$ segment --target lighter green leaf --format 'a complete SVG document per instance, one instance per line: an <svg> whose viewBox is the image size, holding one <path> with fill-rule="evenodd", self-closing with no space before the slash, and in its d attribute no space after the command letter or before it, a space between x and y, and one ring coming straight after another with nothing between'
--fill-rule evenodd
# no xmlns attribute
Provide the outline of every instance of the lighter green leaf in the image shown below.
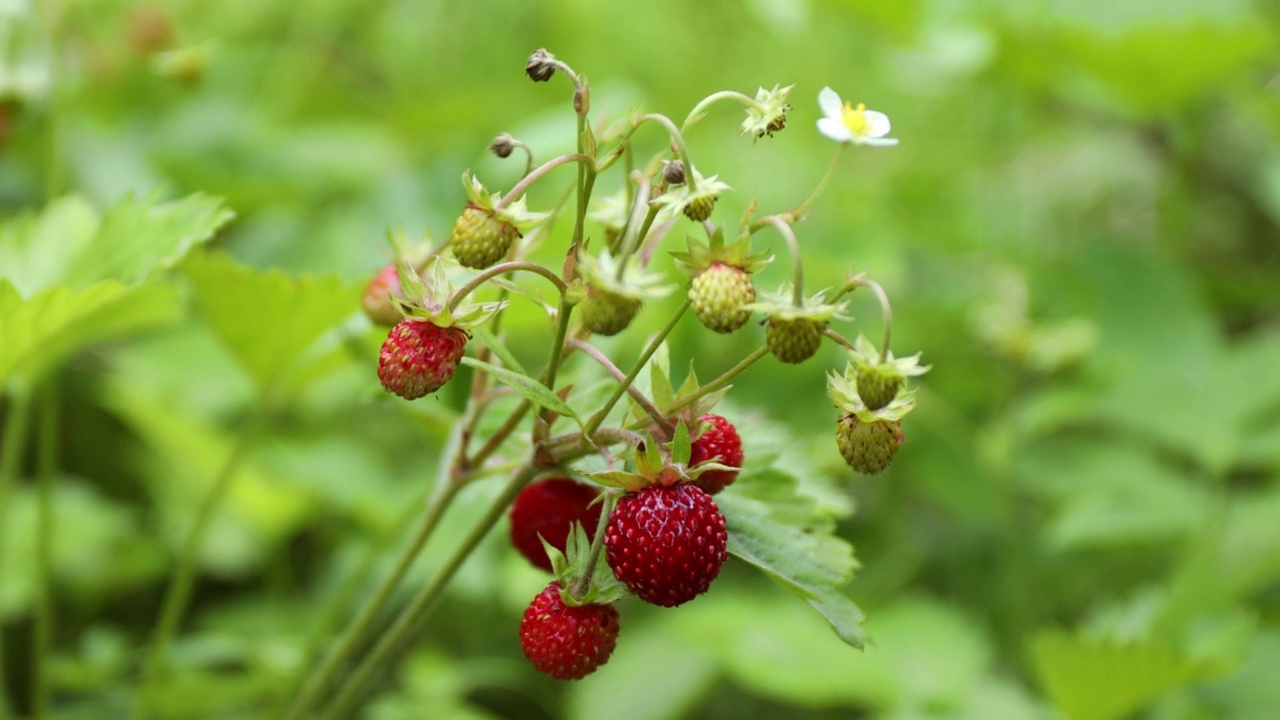
<svg viewBox="0 0 1280 720"><path fill-rule="evenodd" d="M835 524L832 518L818 511L813 500L797 494L795 480L774 471L751 475L717 497L717 503L725 516L729 538L728 549L730 553L758 567L782 582L821 613L845 643L861 648L867 639L860 626L864 615L838 589L850 581L857 566L852 547L834 534Z"/></svg>
<svg viewBox="0 0 1280 720"><path fill-rule="evenodd" d="M1109 720L1125 717L1178 688L1210 678L1215 674L1213 666L1192 660L1176 650L1150 642L1121 643L1057 631L1047 631L1039 634L1032 642L1031 649L1035 665L1047 695L1068 720Z"/></svg>
<svg viewBox="0 0 1280 720"><path fill-rule="evenodd" d="M175 266L193 246L206 241L234 215L217 199L199 194L162 204L153 197L126 197L102 214L81 196L64 197L49 204L41 213L21 216L0 226L0 269L26 297L58 285L82 290L102 281L115 280L129 287L145 280L154 271Z"/></svg>
<svg viewBox="0 0 1280 720"><path fill-rule="evenodd" d="M500 382L510 387L530 401L542 407L579 422L579 416L570 406L535 379L507 369L468 357L464 357L461 362L488 373Z"/></svg>
<svg viewBox="0 0 1280 720"><path fill-rule="evenodd" d="M263 270L240 265L224 254L205 254L191 257L183 267L196 289L197 305L202 316L226 348L262 387L270 386L285 368L313 345L319 338L357 310L360 287L347 283L337 276L294 276L278 269Z"/></svg>
<svg viewBox="0 0 1280 720"><path fill-rule="evenodd" d="M475 326L468 331L480 342L489 348L502 362L508 368L521 375L528 375L527 372L504 344L483 326Z"/></svg>

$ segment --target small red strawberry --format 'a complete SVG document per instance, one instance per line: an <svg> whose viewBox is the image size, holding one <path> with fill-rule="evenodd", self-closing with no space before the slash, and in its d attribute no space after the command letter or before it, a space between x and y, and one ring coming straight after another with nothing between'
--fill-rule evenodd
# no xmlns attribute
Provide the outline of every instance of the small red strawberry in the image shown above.
<svg viewBox="0 0 1280 720"><path fill-rule="evenodd" d="M706 414L700 417L700 422L708 424L706 430L691 443L690 467L715 458L717 463L734 468L742 468L743 454L741 439L734 425L725 418L714 414ZM734 482L738 474L736 470L707 470L699 475L693 484L710 494L714 495Z"/></svg>
<svg viewBox="0 0 1280 720"><path fill-rule="evenodd" d="M393 327L404 317L392 299L393 297L402 298L398 269L395 263L391 263L379 270L366 286L361 299L362 308L368 318L376 325Z"/></svg>
<svg viewBox="0 0 1280 720"><path fill-rule="evenodd" d="M436 391L450 379L464 352L469 335L466 329L484 322L502 307L502 303L455 302L455 307L450 307L453 291L446 277L442 261L433 257L429 263L431 279L429 283L402 258L397 265L404 299L393 299L403 317L390 331L381 348L377 373L385 390L408 400L416 399Z"/></svg>
<svg viewBox="0 0 1280 720"><path fill-rule="evenodd" d="M597 488L579 483L567 478L560 477L541 480L524 487L514 500L510 513L510 535L513 546L534 565L548 572L552 572L552 564L542 543L542 539L563 553L566 549L566 540L573 522L579 522L593 539L602 509L601 503L591 504L600 495Z"/></svg>
<svg viewBox="0 0 1280 720"><path fill-rule="evenodd" d="M560 582L553 581L533 599L523 615L520 626L520 644L525 655L539 671L561 680L577 680L593 672L607 661L614 649L619 631L619 614L612 604L589 604L574 606L565 603Z"/></svg>
<svg viewBox="0 0 1280 720"><path fill-rule="evenodd" d="M457 326L441 327L429 321L416 318L405 318L392 328L382 346L379 359L378 374L383 386L387 391L409 400L416 399L436 391L451 378L458 362L463 355L469 334Z"/></svg>
<svg viewBox="0 0 1280 720"><path fill-rule="evenodd" d="M605 535L606 559L616 578L641 599L660 606L673 607L689 601L707 590L727 558L727 536L724 517L709 494L692 484L655 484L622 496L610 517Z"/></svg>

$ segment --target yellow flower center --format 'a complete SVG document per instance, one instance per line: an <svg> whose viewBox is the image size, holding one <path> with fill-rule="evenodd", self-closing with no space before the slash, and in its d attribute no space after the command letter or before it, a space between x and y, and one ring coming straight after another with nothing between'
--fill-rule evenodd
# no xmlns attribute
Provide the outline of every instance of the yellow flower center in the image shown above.
<svg viewBox="0 0 1280 720"><path fill-rule="evenodd" d="M855 135L865 135L870 129L870 122L866 116L866 106L860 102L855 109L850 102L846 102L842 114L842 120L844 125Z"/></svg>

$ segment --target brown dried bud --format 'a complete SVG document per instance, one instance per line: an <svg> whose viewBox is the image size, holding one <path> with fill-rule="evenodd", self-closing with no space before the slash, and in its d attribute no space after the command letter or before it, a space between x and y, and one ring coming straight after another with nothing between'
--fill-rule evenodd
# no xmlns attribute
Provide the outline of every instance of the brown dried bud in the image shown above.
<svg viewBox="0 0 1280 720"><path fill-rule="evenodd" d="M679 160L669 161L664 160L662 170L663 179L669 184L674 185L680 185L686 183L686 176L683 162Z"/></svg>
<svg viewBox="0 0 1280 720"><path fill-rule="evenodd" d="M555 71L554 56L545 49L538 49L531 54L527 61L525 71L529 78L536 82L546 82L553 76Z"/></svg>
<svg viewBox="0 0 1280 720"><path fill-rule="evenodd" d="M516 140L509 134L504 132L496 137L488 147L497 157L504 159L510 156L516 146Z"/></svg>

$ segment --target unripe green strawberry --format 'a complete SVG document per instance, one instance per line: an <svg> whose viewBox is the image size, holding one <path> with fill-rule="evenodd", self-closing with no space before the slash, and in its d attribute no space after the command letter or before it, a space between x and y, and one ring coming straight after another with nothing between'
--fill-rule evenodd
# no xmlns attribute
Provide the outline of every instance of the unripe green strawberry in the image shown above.
<svg viewBox="0 0 1280 720"><path fill-rule="evenodd" d="M379 359L378 374L383 386L387 391L409 400L416 399L436 391L450 379L465 350L465 345L469 337L466 331L456 326L443 327L419 318L405 318L392 328L382 346Z"/></svg>
<svg viewBox="0 0 1280 720"><path fill-rule="evenodd" d="M711 215L714 209L718 197L709 195L701 195L695 197L683 208L683 212L686 217L696 222L701 222L708 219Z"/></svg>
<svg viewBox="0 0 1280 720"><path fill-rule="evenodd" d="M721 263L715 263L694 277L689 292L689 297L695 315L705 327L719 333L730 333L742 327L750 319L751 312L743 307L755 300L756 293L749 274L741 268Z"/></svg>
<svg viewBox="0 0 1280 720"><path fill-rule="evenodd" d="M593 672L607 661L614 649L619 631L619 614L611 604L588 604L572 606L565 604L560 581L554 581L533 599L523 615L520 625L520 644L525 655L539 671L561 680L577 680Z"/></svg>
<svg viewBox="0 0 1280 720"><path fill-rule="evenodd" d="M584 325L593 333L604 336L612 336L624 330L632 321L642 305L642 301L636 298L629 297L603 289L592 287L588 289L587 297L580 303L579 308Z"/></svg>
<svg viewBox="0 0 1280 720"><path fill-rule="evenodd" d="M857 472L870 475L878 474L890 465L904 440L900 421L877 420L868 422L860 420L855 413L847 413L840 418L837 425L836 438L838 449L848 465Z"/></svg>
<svg viewBox="0 0 1280 720"><path fill-rule="evenodd" d="M361 298L362 309L371 322L377 325L393 328L404 316L392 300L392 296L402 298L401 286L396 263L391 263L380 270L368 283Z"/></svg>
<svg viewBox="0 0 1280 720"><path fill-rule="evenodd" d="M469 203L455 222L451 239L454 254L459 263L466 267L479 270L487 268L505 258L512 244L521 234L516 227L497 218L492 211L473 203Z"/></svg>
<svg viewBox="0 0 1280 720"><path fill-rule="evenodd" d="M869 366L858 370L856 382L856 388L859 395L869 410L877 410L886 406L894 399L905 384L906 377L890 366Z"/></svg>
<svg viewBox="0 0 1280 720"><path fill-rule="evenodd" d="M666 607L678 606L705 592L716 577L727 557L727 536L724 516L710 495L698 487L688 484L661 485L656 484L622 497L610 516L605 537L606 559L616 578L640 598L650 603Z"/></svg>
<svg viewBox="0 0 1280 720"><path fill-rule="evenodd" d="M772 354L781 362L794 364L803 362L815 354L821 343L823 331L826 327L826 322L818 322L802 317L791 319L770 317L766 325L766 345Z"/></svg>

